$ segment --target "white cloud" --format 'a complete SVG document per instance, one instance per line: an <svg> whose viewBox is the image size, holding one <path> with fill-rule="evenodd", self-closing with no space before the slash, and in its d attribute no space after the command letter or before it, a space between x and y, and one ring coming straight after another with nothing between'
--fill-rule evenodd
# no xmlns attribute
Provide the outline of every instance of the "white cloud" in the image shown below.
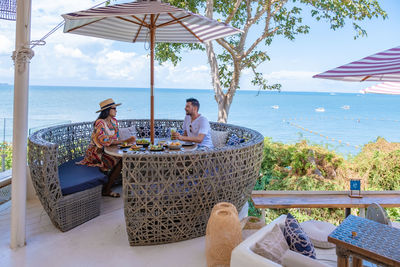
<svg viewBox="0 0 400 267"><path fill-rule="evenodd" d="M96 74L101 77L105 77L116 80L123 79L128 80L132 80L141 77L148 61L145 56L139 56L133 52L123 52L116 50L113 51L98 53L95 63Z"/></svg>
<svg viewBox="0 0 400 267"><path fill-rule="evenodd" d="M211 89L211 79L208 65L198 65L190 67L184 65L186 62L179 63L176 67L171 63L168 62L156 67L156 76L161 78L157 78L159 87L173 88L177 87L182 88L192 88Z"/></svg>
<svg viewBox="0 0 400 267"><path fill-rule="evenodd" d="M313 75L317 74L317 72L304 71L298 70L280 70L282 71L277 71L269 73L266 73L263 75L265 79L270 80L294 80L301 79L303 80L312 78Z"/></svg>
<svg viewBox="0 0 400 267"><path fill-rule="evenodd" d="M0 34L0 54L10 54L10 56L13 49L13 44L11 40L5 36Z"/></svg>

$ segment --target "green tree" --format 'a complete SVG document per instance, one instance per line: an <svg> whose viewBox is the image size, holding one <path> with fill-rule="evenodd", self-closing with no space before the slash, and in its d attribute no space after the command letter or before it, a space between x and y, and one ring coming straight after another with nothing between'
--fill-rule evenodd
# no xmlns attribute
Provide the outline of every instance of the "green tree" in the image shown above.
<svg viewBox="0 0 400 267"><path fill-rule="evenodd" d="M205 16L212 18L217 18L243 31L241 34L217 40L217 44L223 48L217 53L213 42L206 43L205 47L198 44L175 44L161 43L156 45L156 59L161 63L169 61L176 65L181 59L180 53L185 49L198 49L206 51L210 68L215 97L218 107L218 122L227 122L231 104L236 91L239 87L239 82L242 71L251 70L253 77L251 83L263 90L280 90L281 84L270 84L257 69L260 64L270 59L267 50L276 36L282 36L289 40L294 40L298 34L308 34L310 27L303 22L303 17L311 15L316 21L326 21L330 24L330 28L334 30L344 27L346 23L352 23L355 32L354 38L366 35L366 31L357 23L364 20L381 17L385 19L387 15L381 8L377 0L183 0L167 0L170 4L190 10L197 13L203 11ZM255 39L248 38L251 31L255 33L251 36L257 35ZM259 30L261 25L263 30Z"/></svg>

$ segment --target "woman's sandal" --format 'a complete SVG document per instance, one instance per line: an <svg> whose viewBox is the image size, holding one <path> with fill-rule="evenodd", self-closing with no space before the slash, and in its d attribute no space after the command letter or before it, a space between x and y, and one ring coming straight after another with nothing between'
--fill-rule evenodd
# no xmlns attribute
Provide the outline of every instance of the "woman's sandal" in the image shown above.
<svg viewBox="0 0 400 267"><path fill-rule="evenodd" d="M112 192L106 193L102 193L102 196L106 196L115 198L119 198L120 196L120 194L116 192L110 191Z"/></svg>

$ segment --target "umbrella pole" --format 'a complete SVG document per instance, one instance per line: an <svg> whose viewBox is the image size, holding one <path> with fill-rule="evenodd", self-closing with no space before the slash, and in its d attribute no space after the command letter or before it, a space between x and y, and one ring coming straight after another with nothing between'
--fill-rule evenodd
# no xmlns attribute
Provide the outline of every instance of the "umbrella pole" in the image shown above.
<svg viewBox="0 0 400 267"><path fill-rule="evenodd" d="M151 63L151 97L150 101L151 107L150 116L151 114L150 127L150 131L151 143L154 144L154 55L155 37L154 16L154 14L151 14L151 18L150 19L151 23L150 28L150 44L151 50L150 54L151 60L150 65Z"/></svg>

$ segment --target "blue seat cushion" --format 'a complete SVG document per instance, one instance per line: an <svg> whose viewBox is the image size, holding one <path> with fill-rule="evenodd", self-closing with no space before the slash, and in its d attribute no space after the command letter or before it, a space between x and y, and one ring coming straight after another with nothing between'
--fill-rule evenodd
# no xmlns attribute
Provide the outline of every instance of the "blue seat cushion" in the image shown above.
<svg viewBox="0 0 400 267"><path fill-rule="evenodd" d="M59 178L61 190L64 196L89 189L105 183L108 181L108 177L100 171L98 167L91 167L83 165L78 165L75 163L83 159L83 157L62 164L58 168Z"/></svg>

